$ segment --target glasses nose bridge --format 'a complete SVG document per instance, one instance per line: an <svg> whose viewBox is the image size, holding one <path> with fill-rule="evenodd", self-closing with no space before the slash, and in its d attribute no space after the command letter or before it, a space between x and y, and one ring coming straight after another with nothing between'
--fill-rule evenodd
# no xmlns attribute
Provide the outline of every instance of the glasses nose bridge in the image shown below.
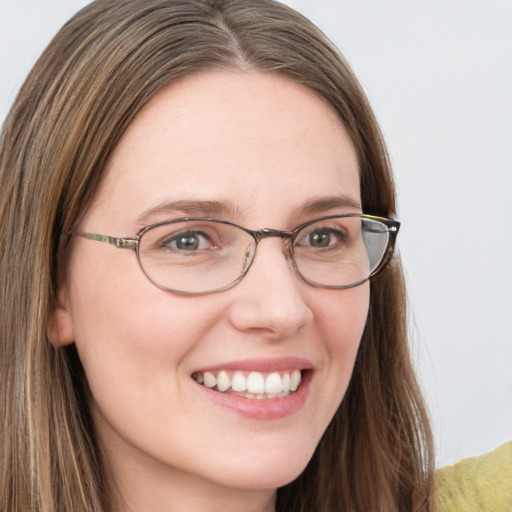
<svg viewBox="0 0 512 512"><path fill-rule="evenodd" d="M283 239L287 239L290 240L293 236L293 232L273 229L267 228L251 232L255 240L256 244L265 238L276 237Z"/></svg>
<svg viewBox="0 0 512 512"><path fill-rule="evenodd" d="M273 229L269 228L265 228L260 230L252 231L251 233L255 241L255 250L259 243L259 242L266 238L270 238L275 237L280 238L285 241L283 249L286 257L290 263L292 262L294 257L290 242L293 240L294 232L290 231Z"/></svg>

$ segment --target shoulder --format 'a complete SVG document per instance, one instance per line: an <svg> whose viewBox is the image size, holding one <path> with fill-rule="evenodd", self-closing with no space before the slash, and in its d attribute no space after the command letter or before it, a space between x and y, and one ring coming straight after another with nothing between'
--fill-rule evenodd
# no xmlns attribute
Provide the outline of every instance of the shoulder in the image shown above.
<svg viewBox="0 0 512 512"><path fill-rule="evenodd" d="M436 473L435 486L435 496L436 512L470 512L474 511L495 512L512 512L512 441L501 446L493 452L477 457L465 459L454 465L442 468Z"/></svg>

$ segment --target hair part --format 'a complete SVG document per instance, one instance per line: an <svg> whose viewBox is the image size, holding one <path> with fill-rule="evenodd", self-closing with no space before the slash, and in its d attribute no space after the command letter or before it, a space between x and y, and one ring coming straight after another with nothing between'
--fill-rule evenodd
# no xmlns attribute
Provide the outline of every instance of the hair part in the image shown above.
<svg viewBox="0 0 512 512"><path fill-rule="evenodd" d="M190 74L215 69L251 72L277 73L314 91L332 107L349 133L358 154L363 212L388 216L396 211L394 187L384 142L366 97L344 58L316 27L298 13L271 0L124 0L96 0L74 16L53 39L26 80L5 123L0 140L0 221L4 234L4 247L0 256L0 408L0 510L43 512L110 510L116 499L114 485L95 439L86 379L74 346L54 349L45 330L58 301L58 285L66 269L66 247L62 237L79 223L96 194L109 159L131 121L159 90ZM397 257L371 284L370 312L348 392L303 475L278 491L276 511L430 511L429 499L433 472L432 444L428 419L414 375L407 346L404 287Z"/></svg>

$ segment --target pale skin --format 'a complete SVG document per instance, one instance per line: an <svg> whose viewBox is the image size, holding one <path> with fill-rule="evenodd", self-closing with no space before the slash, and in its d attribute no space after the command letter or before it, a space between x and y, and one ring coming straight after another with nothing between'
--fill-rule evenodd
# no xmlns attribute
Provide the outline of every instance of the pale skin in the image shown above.
<svg viewBox="0 0 512 512"><path fill-rule="evenodd" d="M75 342L93 395L91 407L99 441L104 449L121 497L114 512L240 512L273 512L276 489L296 478L302 472L342 399L350 379L368 311L369 283L348 290L328 290L309 286L295 274L283 252L283 241L275 237L262 241L251 269L242 281L228 291L185 298L156 288L141 272L133 251L75 237L66 280L60 290L60 303L48 331L56 347ZM133 236L144 225L197 212L158 207L169 201L211 202L223 205L214 215L252 229L271 228L288 230L321 215L361 212L357 156L349 137L332 109L307 89L274 74L209 71L191 76L161 91L135 118L113 155L98 193L79 230L116 236ZM269 369L294 357L307 362L308 390L299 408L278 418L247 417L215 401L191 376L200 369L255 361Z"/></svg>

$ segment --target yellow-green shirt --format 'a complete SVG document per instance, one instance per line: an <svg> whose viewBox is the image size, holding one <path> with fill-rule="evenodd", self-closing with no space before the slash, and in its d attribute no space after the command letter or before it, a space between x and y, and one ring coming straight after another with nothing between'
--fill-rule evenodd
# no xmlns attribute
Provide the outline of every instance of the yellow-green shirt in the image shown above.
<svg viewBox="0 0 512 512"><path fill-rule="evenodd" d="M445 467L439 470L436 475L435 488L435 512L512 512L512 441L501 446L493 452L477 457L465 459L454 465Z"/></svg>

